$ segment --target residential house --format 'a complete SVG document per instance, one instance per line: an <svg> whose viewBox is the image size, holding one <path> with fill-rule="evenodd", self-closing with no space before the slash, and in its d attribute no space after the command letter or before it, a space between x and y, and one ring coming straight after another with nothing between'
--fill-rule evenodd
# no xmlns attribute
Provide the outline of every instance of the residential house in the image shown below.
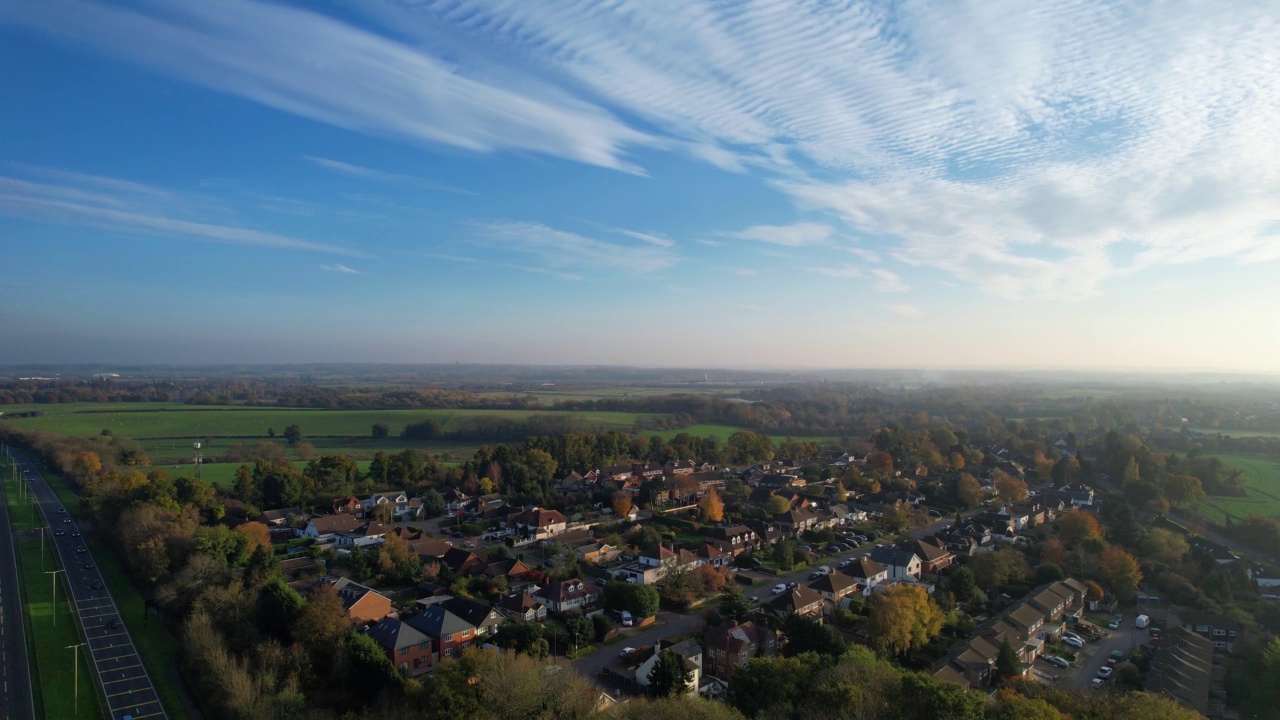
<svg viewBox="0 0 1280 720"><path fill-rule="evenodd" d="M889 572L887 568L874 560L864 557L853 561L843 572L857 582L864 588L864 594L868 595L873 588L889 579Z"/></svg>
<svg viewBox="0 0 1280 720"><path fill-rule="evenodd" d="M793 590L788 591L767 602L765 608L781 618L791 612L810 617L821 621L823 606L823 597L815 590L807 586L801 585Z"/></svg>
<svg viewBox="0 0 1280 720"><path fill-rule="evenodd" d="M472 499L469 495L456 488L450 488L441 493L444 500L447 514L454 515L464 511L467 505Z"/></svg>
<svg viewBox="0 0 1280 720"><path fill-rule="evenodd" d="M1046 622L1056 623L1061 620L1068 606L1068 599L1050 587L1046 587L1038 592L1033 592L1026 601L1031 606L1042 613Z"/></svg>
<svg viewBox="0 0 1280 720"><path fill-rule="evenodd" d="M368 628L366 632L386 653L397 669L412 675L417 675L429 671L433 664L433 640L413 627L393 617L387 617Z"/></svg>
<svg viewBox="0 0 1280 720"><path fill-rule="evenodd" d="M710 537L726 541L731 545L734 557L748 551L753 551L760 547L762 541L758 534L750 528L744 525L732 525L734 526L712 528L709 532Z"/></svg>
<svg viewBox="0 0 1280 720"><path fill-rule="evenodd" d="M361 519L353 515L347 514L315 517L311 518L301 533L302 537L311 538L320 543L324 543L334 541L339 533L355 532L363 523Z"/></svg>
<svg viewBox="0 0 1280 720"><path fill-rule="evenodd" d="M403 491L390 491L372 494L364 503L364 509L366 514L372 513L375 508L382 506L390 506L393 519L398 519L407 515L409 507L409 496Z"/></svg>
<svg viewBox="0 0 1280 720"><path fill-rule="evenodd" d="M1152 657L1144 688L1149 692L1165 694L1204 715L1210 714L1210 693L1213 682L1213 656L1214 648L1208 639L1183 627L1174 626L1164 634L1159 648Z"/></svg>
<svg viewBox="0 0 1280 720"><path fill-rule="evenodd" d="M427 606L420 612L409 618L406 622L414 628L433 639L437 656L441 659L459 655L465 649L475 643L479 635L475 626L449 609L444 602L437 602Z"/></svg>
<svg viewBox="0 0 1280 720"><path fill-rule="evenodd" d="M948 549L943 541L931 537L919 539L911 543L909 548L921 561L920 573L936 575L951 565L954 559L954 554Z"/></svg>
<svg viewBox="0 0 1280 720"><path fill-rule="evenodd" d="M698 557L696 562L697 566L710 565L717 568L728 566L732 559L732 555L721 549L717 543L713 542L704 542L693 553Z"/></svg>
<svg viewBox="0 0 1280 720"><path fill-rule="evenodd" d="M803 532L814 528L818 520L818 516L808 509L800 508L774 516L771 521L784 535L793 538L797 537Z"/></svg>
<svg viewBox="0 0 1280 720"><path fill-rule="evenodd" d="M350 514L358 517L362 517L364 508L363 503L357 498L352 495L347 497L334 499L332 502L332 510L333 514Z"/></svg>
<svg viewBox="0 0 1280 720"><path fill-rule="evenodd" d="M574 549L575 555L580 561L593 564L597 564L603 562L607 562L616 558L620 555L620 549L605 543L595 542L580 546Z"/></svg>
<svg viewBox="0 0 1280 720"><path fill-rule="evenodd" d="M321 561L304 556L299 557L287 558L281 561L280 568L283 575L290 581L305 577L312 577L325 573L325 567Z"/></svg>
<svg viewBox="0 0 1280 720"><path fill-rule="evenodd" d="M913 551L900 548L890 545L879 545L872 550L868 557L887 569L890 579L914 578L918 579L921 573L922 563L920 558Z"/></svg>
<svg viewBox="0 0 1280 720"><path fill-rule="evenodd" d="M455 547L450 547L441 559L442 564L458 575L470 575L472 568L484 565L487 560L479 551L470 551Z"/></svg>
<svg viewBox="0 0 1280 720"><path fill-rule="evenodd" d="M534 599L546 605L551 611L561 613L594 605L599 601L601 596L599 590L596 586L585 583L580 578L573 578L568 580L548 583L544 588L534 591Z"/></svg>
<svg viewBox="0 0 1280 720"><path fill-rule="evenodd" d="M481 638L495 634L503 616L490 604L459 597L450 597L440 602L446 609L464 620L475 628L475 634Z"/></svg>
<svg viewBox="0 0 1280 720"><path fill-rule="evenodd" d="M790 488L803 488L807 483L803 478L793 474L773 473L769 473L753 478L755 486L771 487L775 489Z"/></svg>
<svg viewBox="0 0 1280 720"><path fill-rule="evenodd" d="M279 527L284 526L287 522L295 517L299 517L305 515L300 507L289 507L264 511L258 516L257 520L265 525Z"/></svg>
<svg viewBox="0 0 1280 720"><path fill-rule="evenodd" d="M838 605L846 598L860 593L862 589L857 580L837 570L820 577L808 586L816 591L826 600Z"/></svg>
<svg viewBox="0 0 1280 720"><path fill-rule="evenodd" d="M387 527L375 520L364 524L352 531L336 533L335 538L336 544L341 547L358 548L381 544L389 531Z"/></svg>
<svg viewBox="0 0 1280 720"><path fill-rule="evenodd" d="M695 693L701 684L703 668L703 655L702 648L696 639L691 638L676 644L668 644L663 640L654 650L653 655L640 665L635 671L635 682L642 691L647 690L649 685L649 675L656 664L661 653L667 651L674 653L685 661L686 667L692 672L687 692L691 694Z"/></svg>
<svg viewBox="0 0 1280 720"><path fill-rule="evenodd" d="M532 622L543 622L547 616L547 609L545 605L534 598L530 593L510 593L500 601L496 607L498 611L509 617L519 617Z"/></svg>
<svg viewBox="0 0 1280 720"><path fill-rule="evenodd" d="M1188 611L1179 611L1177 617L1183 628L1196 633L1210 640L1214 649L1230 653L1234 652L1234 644L1239 632L1239 625L1228 617L1220 614L1204 612Z"/></svg>
<svg viewBox="0 0 1280 720"><path fill-rule="evenodd" d="M749 621L741 624L730 622L722 626L709 628L704 639L704 669L706 673L727 681L737 669L743 666L750 660L757 657L766 658L776 656L777 644L776 634L768 627Z"/></svg>
<svg viewBox="0 0 1280 720"><path fill-rule="evenodd" d="M439 538L423 538L406 542L409 550L417 555L424 562L440 562L453 546L451 541Z"/></svg>
<svg viewBox="0 0 1280 720"><path fill-rule="evenodd" d="M371 588L346 578L325 577L313 584L311 589L313 593L326 586L332 587L343 606L348 621L353 625L358 626L379 622L392 612L391 600Z"/></svg>
<svg viewBox="0 0 1280 720"><path fill-rule="evenodd" d="M466 571L473 576L481 576L493 578L504 578L507 582L509 588L516 589L528 584L533 573L532 569L520 560L512 558L498 558L486 560L479 564L471 564Z"/></svg>
<svg viewBox="0 0 1280 720"><path fill-rule="evenodd" d="M507 518L506 523L507 528L514 531L515 535L535 540L542 540L565 532L567 527L567 518L558 511L534 507L527 510L510 514Z"/></svg>

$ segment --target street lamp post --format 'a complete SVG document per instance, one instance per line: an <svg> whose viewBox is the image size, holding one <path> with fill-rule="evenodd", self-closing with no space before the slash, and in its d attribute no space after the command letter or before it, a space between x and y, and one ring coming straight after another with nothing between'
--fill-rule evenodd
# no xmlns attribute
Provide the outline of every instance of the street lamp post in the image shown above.
<svg viewBox="0 0 1280 720"><path fill-rule="evenodd" d="M56 576L59 572L64 574L65 570L59 569L60 570L49 571L45 571L45 574L51 575L52 599L53 597L52 605L53 625L56 626Z"/></svg>
<svg viewBox="0 0 1280 720"><path fill-rule="evenodd" d="M65 646L69 649L73 649L73 684L74 706L74 713L78 718L78 648L88 643L80 643L69 646Z"/></svg>

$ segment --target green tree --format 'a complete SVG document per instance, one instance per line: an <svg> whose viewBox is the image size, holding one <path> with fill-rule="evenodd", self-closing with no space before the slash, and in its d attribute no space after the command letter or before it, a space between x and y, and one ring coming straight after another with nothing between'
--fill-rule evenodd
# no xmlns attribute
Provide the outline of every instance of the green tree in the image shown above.
<svg viewBox="0 0 1280 720"><path fill-rule="evenodd" d="M735 584L729 584L721 593L718 606L719 614L728 621L743 622L751 615L751 605L746 601L745 596L741 589Z"/></svg>
<svg viewBox="0 0 1280 720"><path fill-rule="evenodd" d="M668 697L686 692L693 675L692 670L688 667L684 658L669 650L665 650L660 653L657 661L647 676L650 694L658 698Z"/></svg>
<svg viewBox="0 0 1280 720"><path fill-rule="evenodd" d="M962 602L968 602L973 596L974 592L977 587L975 577L973 572L969 567L962 566L955 569L952 573L949 579L949 587L956 599Z"/></svg>
<svg viewBox="0 0 1280 720"><path fill-rule="evenodd" d="M549 645L544 637L543 627L539 623L519 618L508 618L500 624L495 635L495 644L500 647L513 650L519 653L524 653L536 658L545 658L549 653Z"/></svg>
<svg viewBox="0 0 1280 720"><path fill-rule="evenodd" d="M596 630L591 619L579 612L571 612L561 617L561 622L564 627L566 638L571 650L591 642Z"/></svg>
<svg viewBox="0 0 1280 720"><path fill-rule="evenodd" d="M283 435L289 445L297 445L297 443L301 441L303 436L298 425L294 424L290 424L285 429Z"/></svg>
<svg viewBox="0 0 1280 720"><path fill-rule="evenodd" d="M769 498L765 505L765 511L770 515L778 515L789 511L792 506L790 501L785 497L778 495L774 495Z"/></svg>
<svg viewBox="0 0 1280 720"><path fill-rule="evenodd" d="M371 428L371 435L373 439L378 440L385 439L389 436L390 428L388 424L384 423L374 423Z"/></svg>
<svg viewBox="0 0 1280 720"><path fill-rule="evenodd" d="M1053 563L1045 562L1035 567L1034 584L1039 585L1062 580L1065 576L1063 569L1058 565Z"/></svg>
<svg viewBox="0 0 1280 720"><path fill-rule="evenodd" d="M1108 584L1119 599L1124 602L1130 602L1135 595L1143 576L1136 559L1129 553L1117 546L1109 546L1102 554L1099 563L1099 572L1104 581Z"/></svg>
<svg viewBox="0 0 1280 720"><path fill-rule="evenodd" d="M960 685L937 679L924 673L908 673L902 675L898 717L904 720L934 720L944 718L948 720L984 720L987 699L982 693L975 693Z"/></svg>
<svg viewBox="0 0 1280 720"><path fill-rule="evenodd" d="M789 613L783 618L780 630L783 637L782 654L786 657L792 657L805 653L815 653L821 656L838 657L846 651L846 644L832 629L811 618L794 613Z"/></svg>
<svg viewBox="0 0 1280 720"><path fill-rule="evenodd" d="M236 498L249 505L260 508L262 502L259 488L254 480L252 470L248 465L242 464L236 469L232 493Z"/></svg>
<svg viewBox="0 0 1280 720"><path fill-rule="evenodd" d="M348 676L351 681L348 686L364 704L370 702L385 689L401 685L400 677L391 660L377 643L368 635L348 630L343 639L347 655Z"/></svg>
<svg viewBox="0 0 1280 720"><path fill-rule="evenodd" d="M797 549L795 542L789 539L785 539L777 542L774 549L774 559L781 570L788 571L792 570L795 566L795 553Z"/></svg>
<svg viewBox="0 0 1280 720"><path fill-rule="evenodd" d="M727 447L731 461L739 464L750 465L766 462L774 458L774 445L772 439L766 435L744 430L735 432L728 438Z"/></svg>
<svg viewBox="0 0 1280 720"><path fill-rule="evenodd" d="M291 635L294 624L302 614L306 601L281 578L277 576L267 581L259 592L257 604L257 624L260 631L267 635L287 640Z"/></svg>
<svg viewBox="0 0 1280 720"><path fill-rule="evenodd" d="M997 657L993 676L996 684L1004 685L1021 676L1021 663L1017 653L1009 643L1007 639L1002 639Z"/></svg>

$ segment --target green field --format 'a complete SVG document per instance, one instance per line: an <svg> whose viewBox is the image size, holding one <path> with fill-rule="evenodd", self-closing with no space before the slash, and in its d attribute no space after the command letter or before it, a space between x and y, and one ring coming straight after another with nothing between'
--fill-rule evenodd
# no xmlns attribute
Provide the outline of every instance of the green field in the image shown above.
<svg viewBox="0 0 1280 720"><path fill-rule="evenodd" d="M1221 429L1202 426L1188 426L1188 430L1192 432L1201 433L1209 435L1220 435L1237 438L1250 437L1280 438L1280 431L1250 430Z"/></svg>
<svg viewBox="0 0 1280 720"><path fill-rule="evenodd" d="M1230 513L1237 521L1251 514L1280 518L1280 461L1253 456L1217 455L1223 462L1242 469L1248 495L1241 497L1204 496L1199 503L1200 509L1211 519L1221 522L1224 513Z"/></svg>
<svg viewBox="0 0 1280 720"><path fill-rule="evenodd" d="M696 424L686 428L638 433L647 437L655 435L669 440L682 433L686 433L692 436L713 436L719 438L723 444L732 434L743 429L737 427L713 424ZM841 438L833 436L793 436L793 440L811 440L822 445L841 442ZM781 435L770 435L775 442L785 441L789 436Z"/></svg>

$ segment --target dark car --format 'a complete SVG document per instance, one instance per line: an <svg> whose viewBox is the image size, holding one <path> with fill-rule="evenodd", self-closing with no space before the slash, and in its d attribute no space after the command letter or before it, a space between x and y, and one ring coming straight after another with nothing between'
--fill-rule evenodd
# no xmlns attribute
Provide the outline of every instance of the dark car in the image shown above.
<svg viewBox="0 0 1280 720"><path fill-rule="evenodd" d="M88 562L84 565L84 569L91 569L95 568L95 564L91 561L89 562Z"/></svg>
<svg viewBox="0 0 1280 720"><path fill-rule="evenodd" d="M56 532L55 530L55 536L63 536L65 535L65 531L61 530L57 530Z"/></svg>
<svg viewBox="0 0 1280 720"><path fill-rule="evenodd" d="M86 549L83 547L78 547L76 550L77 553L85 553Z"/></svg>
<svg viewBox="0 0 1280 720"><path fill-rule="evenodd" d="M79 537L81 536L80 532L77 531L72 533L72 537Z"/></svg>
<svg viewBox="0 0 1280 720"><path fill-rule="evenodd" d="M96 581L92 583L91 588L92 589L97 590L95 589L100 589L103 587L103 583L100 581Z"/></svg>
<svg viewBox="0 0 1280 720"><path fill-rule="evenodd" d="M66 513L66 509L64 508L59 508L58 511L59 514L64 514Z"/></svg>
<svg viewBox="0 0 1280 720"><path fill-rule="evenodd" d="M119 627L118 620L113 618L106 626L110 629L114 629Z"/></svg>

